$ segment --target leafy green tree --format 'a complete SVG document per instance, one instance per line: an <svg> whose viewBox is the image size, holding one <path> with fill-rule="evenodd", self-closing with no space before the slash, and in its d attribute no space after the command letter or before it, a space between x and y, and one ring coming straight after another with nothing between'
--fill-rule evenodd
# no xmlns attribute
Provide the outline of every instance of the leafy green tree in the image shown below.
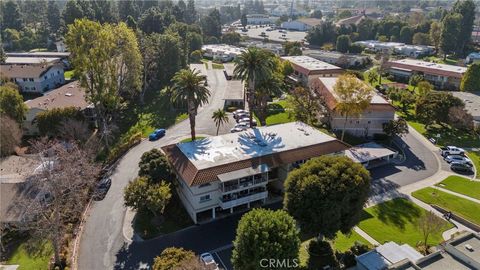
<svg viewBox="0 0 480 270"><path fill-rule="evenodd" d="M7 57L3 47L4 46L0 46L0 64L4 64L6 61L6 59Z"/></svg>
<svg viewBox="0 0 480 270"><path fill-rule="evenodd" d="M214 110L212 117L215 123L216 128L217 126L217 130L216 134L218 135L220 126L224 125L224 124L229 122L229 119L227 113L226 114L225 110L219 109L215 111Z"/></svg>
<svg viewBox="0 0 480 270"><path fill-rule="evenodd" d="M262 259L271 259L288 260L291 262L298 259L298 255L300 244L299 232L296 226L295 220L286 212L282 210L275 211L259 208L244 214L238 224L232 257L232 263L235 269L253 270L258 269Z"/></svg>
<svg viewBox="0 0 480 270"><path fill-rule="evenodd" d="M255 95L257 90L256 86L262 78L269 78L274 71L275 64L272 58L266 51L253 47L249 48L235 59L235 64L234 73L235 77L239 78L243 81L247 83L247 101L249 109L252 110L254 109L254 103ZM250 114L250 127L254 126L253 125L252 120L252 114Z"/></svg>
<svg viewBox="0 0 480 270"><path fill-rule="evenodd" d="M351 41L350 36L346 35L341 35L337 37L336 48L337 51L344 53L348 52L351 45Z"/></svg>
<svg viewBox="0 0 480 270"><path fill-rule="evenodd" d="M294 119L314 126L317 122L317 117L318 113L322 110L322 106L319 98L315 97L310 90L302 87L297 87L292 90L290 95L287 98L287 106L289 114L294 116Z"/></svg>
<svg viewBox="0 0 480 270"><path fill-rule="evenodd" d="M189 52L192 52L197 50L201 50L201 48L203 44L203 38L201 34L194 32L188 32L186 36L188 41L189 47Z"/></svg>
<svg viewBox="0 0 480 270"><path fill-rule="evenodd" d="M458 44L458 37L461 30L461 26L462 16L457 13L452 13L454 14L449 14L444 17L442 21L442 25L440 37L440 47L444 54L444 61L448 53L454 52Z"/></svg>
<svg viewBox="0 0 480 270"><path fill-rule="evenodd" d="M433 86L427 81L422 81L418 83L417 88L417 94L419 97L423 97L427 95L427 94L433 90Z"/></svg>
<svg viewBox="0 0 480 270"><path fill-rule="evenodd" d="M256 85L256 89L254 95L253 110L260 121L261 125L266 126L266 119L268 115L268 103L272 97L280 97L283 92L282 92L284 77L281 73L276 70L274 72L270 73L268 77L261 78Z"/></svg>
<svg viewBox="0 0 480 270"><path fill-rule="evenodd" d="M457 13L461 15L460 27L460 31L457 36L457 55L463 55L465 47L471 39L472 32L475 18L475 14L476 6L474 1L470 0L459 1L457 0L454 5L452 10Z"/></svg>
<svg viewBox="0 0 480 270"><path fill-rule="evenodd" d="M370 84L372 84L378 81L378 76L379 78L378 72L374 69L372 69L368 74L367 79Z"/></svg>
<svg viewBox="0 0 480 270"><path fill-rule="evenodd" d="M195 23L197 20L197 12L196 12L194 0L188 0L187 5L186 14L188 14L185 19L186 19L186 23L191 24Z"/></svg>
<svg viewBox="0 0 480 270"><path fill-rule="evenodd" d="M417 45L430 45L431 43L430 35L425 33L415 33L413 36L412 40L412 44Z"/></svg>
<svg viewBox="0 0 480 270"><path fill-rule="evenodd" d="M171 194L170 185L164 181L154 184L150 183L147 177L138 177L131 182L125 187L124 194L124 200L125 206L130 207L136 210L147 210L151 212L156 216L159 214L163 214L165 207L168 203L172 195Z"/></svg>
<svg viewBox="0 0 480 270"><path fill-rule="evenodd" d="M38 113L36 117L37 121L37 125L39 130L40 135L44 136L48 135L49 136L53 136L58 134L61 127L62 123L66 121L71 120L83 121L84 117L80 110L75 107L67 107L65 108L55 108Z"/></svg>
<svg viewBox="0 0 480 270"><path fill-rule="evenodd" d="M206 269L205 266L193 252L182 248L170 247L163 250L160 256L155 257L153 266L153 270L167 270L178 269L201 270Z"/></svg>
<svg viewBox="0 0 480 270"><path fill-rule="evenodd" d="M462 78L460 89L462 91L467 91L471 92L480 90L480 64L477 63L470 66L468 68L466 72Z"/></svg>
<svg viewBox="0 0 480 270"><path fill-rule="evenodd" d="M138 19L140 15L140 11L136 1L132 0L124 0L122 1L118 1L118 9L119 17L120 21L127 21L128 16L132 16L132 19L136 20Z"/></svg>
<svg viewBox="0 0 480 270"><path fill-rule="evenodd" d="M49 30L52 34L58 32L61 26L61 18L59 9L57 4L56 1L48 1L47 14L47 18Z"/></svg>
<svg viewBox="0 0 480 270"><path fill-rule="evenodd" d="M366 18L361 20L357 27L358 32L359 36L359 40L365 40L372 39L374 34L371 32L373 32L372 29L374 28L374 24L373 20L369 18Z"/></svg>
<svg viewBox="0 0 480 270"><path fill-rule="evenodd" d="M401 28L400 35L399 37L401 42L408 43L406 44L410 44L412 43L412 39L414 32L413 34L413 29L408 26L405 26Z"/></svg>
<svg viewBox="0 0 480 270"><path fill-rule="evenodd" d="M406 120L402 118L397 118L399 119L389 121L389 122L383 124L383 130L388 137L392 138L395 136L402 136L409 133L407 121Z"/></svg>
<svg viewBox="0 0 480 270"><path fill-rule="evenodd" d="M168 26L165 21L164 15L157 7L153 7L149 9L144 13L143 13L138 23L138 27L144 32L148 34L155 33L163 33L164 31Z"/></svg>
<svg viewBox="0 0 480 270"><path fill-rule="evenodd" d="M7 83L7 84L0 86L0 111L1 115L6 115L13 119L20 124L23 122L26 113L28 109L24 103L23 98L19 93L17 86L11 83Z"/></svg>
<svg viewBox="0 0 480 270"><path fill-rule="evenodd" d="M219 11L215 8L206 16L202 18L201 22L201 26L203 31L203 34L208 37L212 36L218 38L222 37L221 36L221 25L222 27Z"/></svg>
<svg viewBox="0 0 480 270"><path fill-rule="evenodd" d="M290 56L302 55L301 44L300 42L290 42L288 41L283 44L284 50L284 54Z"/></svg>
<svg viewBox="0 0 480 270"><path fill-rule="evenodd" d="M364 110L369 106L373 93L372 88L363 82L358 79L353 75L349 74L346 74L339 76L333 88L333 90L338 98L337 99L337 104L335 110L341 115L345 118L344 125L342 131L341 140L343 141L347 123L349 117L355 117L361 115Z"/></svg>
<svg viewBox="0 0 480 270"><path fill-rule="evenodd" d="M80 83L86 90L86 101L93 103L100 125L100 133L108 149L112 132L111 126L113 114L131 97L140 92L142 60L135 33L123 23L116 25L106 24L102 25L82 18L70 26L66 38L66 43L71 53L70 60L75 69L75 76L79 78Z"/></svg>
<svg viewBox="0 0 480 270"><path fill-rule="evenodd" d="M336 31L335 26L331 21L321 22L320 24L313 27L309 30L307 34L306 39L311 45L321 46L325 44L326 43L334 43L336 39Z"/></svg>
<svg viewBox="0 0 480 270"><path fill-rule="evenodd" d="M196 51L192 51L192 53L190 55L190 62L195 63L200 63L201 60L203 56L201 50L194 50Z"/></svg>
<svg viewBox="0 0 480 270"><path fill-rule="evenodd" d="M198 107L209 102L210 92L208 88L204 84L205 80L204 76L200 75L200 71L196 70L187 69L183 69L178 71L173 78L173 83L174 81L172 96L171 98L172 102L182 103L187 105L190 124L191 132L191 138L193 142L195 139L195 118L197 114Z"/></svg>
<svg viewBox="0 0 480 270"><path fill-rule="evenodd" d="M68 0L62 14L62 17L65 24L65 26L67 26L74 23L75 19L80 19L84 17L84 13L81 6L78 4L76 0Z"/></svg>
<svg viewBox="0 0 480 270"><path fill-rule="evenodd" d="M352 17L352 15L351 11L347 10L344 10L342 11L337 15L338 19L342 19L350 17Z"/></svg>
<svg viewBox="0 0 480 270"><path fill-rule="evenodd" d="M233 32L227 32L221 36L222 43L225 43L231 45L236 45L241 41L241 37L239 33Z"/></svg>
<svg viewBox="0 0 480 270"><path fill-rule="evenodd" d="M424 123L428 126L436 122L441 124L442 123L448 123L448 113L451 107L457 107L464 108L465 105L462 100L456 97L449 93L442 92L436 91L432 91L425 96L417 99L416 104L416 116Z"/></svg>
<svg viewBox="0 0 480 270"><path fill-rule="evenodd" d="M24 27L22 19L22 15L20 11L20 9L16 1L12 1L10 0L3 4L1 9L2 19L2 29L8 29L6 28L13 29L19 31L23 30Z"/></svg>
<svg viewBox="0 0 480 270"><path fill-rule="evenodd" d="M154 34L151 36L154 49L154 57L157 69L153 70L154 74L153 80L157 83L153 86L161 86L169 84L175 73L182 69L182 65L183 51L181 41L179 37L177 36L166 34Z"/></svg>
<svg viewBox="0 0 480 270"><path fill-rule="evenodd" d="M22 136L22 132L20 128L18 123L7 115L0 114L0 157L7 156L14 152L15 148L20 145Z"/></svg>
<svg viewBox="0 0 480 270"><path fill-rule="evenodd" d="M302 231L313 233L318 233L330 239L334 238L339 230L343 233L349 232L359 221L363 207L368 199L370 187L370 174L361 164L355 163L350 159L346 157L324 156L307 161L300 168L290 172L285 183L285 188L284 207L300 224Z"/></svg>
<svg viewBox="0 0 480 270"><path fill-rule="evenodd" d="M416 87L417 87L418 83L424 80L424 77L422 75L418 74L415 74L411 76L409 80L409 84L413 86L414 86L414 91Z"/></svg>
<svg viewBox="0 0 480 270"><path fill-rule="evenodd" d="M314 18L321 19L323 15L321 10L319 9L315 9L317 10L314 10L310 16L312 18Z"/></svg>
<svg viewBox="0 0 480 270"><path fill-rule="evenodd" d="M142 154L141 159L139 163L139 176L148 177L151 182L157 183L164 180L168 182L172 182L173 176L172 170L168 161L164 154L159 150L155 148L149 151Z"/></svg>

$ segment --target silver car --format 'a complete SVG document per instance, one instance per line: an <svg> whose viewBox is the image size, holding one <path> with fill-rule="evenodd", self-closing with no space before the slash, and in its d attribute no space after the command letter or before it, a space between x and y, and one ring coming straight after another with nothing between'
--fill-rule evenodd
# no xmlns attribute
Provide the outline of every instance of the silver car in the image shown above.
<svg viewBox="0 0 480 270"><path fill-rule="evenodd" d="M468 164L472 164L472 161L467 157L466 157L459 155L451 155L447 156L443 159L448 163L454 162L459 163Z"/></svg>

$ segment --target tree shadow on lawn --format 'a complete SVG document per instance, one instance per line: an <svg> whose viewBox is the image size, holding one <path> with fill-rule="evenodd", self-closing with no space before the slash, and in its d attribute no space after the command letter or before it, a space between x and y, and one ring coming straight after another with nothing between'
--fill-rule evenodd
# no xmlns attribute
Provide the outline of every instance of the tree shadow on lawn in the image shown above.
<svg viewBox="0 0 480 270"><path fill-rule="evenodd" d="M379 220L386 224L392 224L397 227L403 230L407 223L411 223L418 219L422 213L419 207L417 207L410 201L406 199L401 198L397 198L377 205L374 209L375 214Z"/></svg>

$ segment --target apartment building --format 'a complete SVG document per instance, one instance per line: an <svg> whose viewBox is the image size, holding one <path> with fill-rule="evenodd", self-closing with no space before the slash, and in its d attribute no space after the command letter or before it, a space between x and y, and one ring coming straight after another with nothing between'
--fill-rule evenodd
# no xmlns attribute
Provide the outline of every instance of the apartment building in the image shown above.
<svg viewBox="0 0 480 270"><path fill-rule="evenodd" d="M284 61L289 61L292 65L294 72L288 77L292 82L308 86L317 78L322 77L333 77L337 76L342 73L343 73L343 69L337 66L321 61L309 56L286 56L280 58Z"/></svg>
<svg viewBox="0 0 480 270"><path fill-rule="evenodd" d="M281 23L281 28L289 30L302 31L309 31L309 30L317 25L319 25L322 21L321 19L311 18L301 18L296 20L292 20Z"/></svg>
<svg viewBox="0 0 480 270"><path fill-rule="evenodd" d="M210 44L208 45L203 45L201 50L204 57L206 57L215 60L226 62L234 60L240 54L245 51L245 49L229 45L223 44Z"/></svg>
<svg viewBox="0 0 480 270"><path fill-rule="evenodd" d="M341 153L350 146L301 122L293 122L284 124L249 129L243 132L210 137L192 142L172 144L162 148L176 173L178 181L177 190L179 196L187 211L195 223L225 215L257 205L261 205L268 200L279 199L283 190L283 184L290 170L309 159L323 155Z"/></svg>
<svg viewBox="0 0 480 270"><path fill-rule="evenodd" d="M458 66L429 62L412 59L403 59L401 60L390 61L388 64L389 68L389 73L393 75L398 80L402 80L407 81L414 74L419 74L424 76L424 79L433 84L436 88L452 90L458 90L464 73L467 71L467 68Z"/></svg>
<svg viewBox="0 0 480 270"><path fill-rule="evenodd" d="M21 91L33 93L41 93L60 86L64 84L65 82L63 65L59 64L16 65L12 64L13 65L2 65L0 71L0 76L4 77L18 85Z"/></svg>
<svg viewBox="0 0 480 270"><path fill-rule="evenodd" d="M375 40L368 40L364 41L358 41L354 43L367 48L376 52L380 52L396 54L402 55L415 58L431 55L435 52L434 47L430 46L418 45L411 45L403 43L397 42L383 42Z"/></svg>
<svg viewBox="0 0 480 270"><path fill-rule="evenodd" d="M345 68L349 68L356 67L356 68L364 66L371 62L371 60L369 56L354 54L346 54L338 52L329 51L315 50L303 50L303 55L309 56L318 60L325 62Z"/></svg>
<svg viewBox="0 0 480 270"><path fill-rule="evenodd" d="M348 133L357 136L372 136L375 134L383 134L383 124L388 122L394 120L395 108L386 100L375 92L370 102L370 106L358 117L349 117L345 125L345 117L340 114L336 109L338 98L334 91L334 86L339 78L335 77L331 78L319 77L312 84L312 88L321 96L325 99L326 105L329 112L329 120L332 130L336 131L345 129Z"/></svg>

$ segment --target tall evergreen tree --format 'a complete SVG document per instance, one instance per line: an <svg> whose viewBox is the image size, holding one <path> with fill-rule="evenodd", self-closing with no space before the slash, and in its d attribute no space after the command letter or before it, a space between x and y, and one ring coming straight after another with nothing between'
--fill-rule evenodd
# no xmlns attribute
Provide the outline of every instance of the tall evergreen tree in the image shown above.
<svg viewBox="0 0 480 270"><path fill-rule="evenodd" d="M67 26L74 23L75 19L79 19L84 17L84 14L82 8L77 2L76 0L69 0L66 4L65 8L62 15L65 26Z"/></svg>
<svg viewBox="0 0 480 270"><path fill-rule="evenodd" d="M457 13L453 13L446 15L442 22L442 29L440 37L440 47L444 55L444 59L446 59L446 54L454 52L457 47L459 34L461 31L461 26L462 16Z"/></svg>
<svg viewBox="0 0 480 270"><path fill-rule="evenodd" d="M61 24L61 21L60 12L57 4L56 1L49 1L48 4L47 11L47 15L48 27L51 34L57 33L60 28Z"/></svg>
<svg viewBox="0 0 480 270"><path fill-rule="evenodd" d="M124 0L122 1L118 1L118 5L119 19L122 21L127 21L128 16L131 16L136 22L140 16L140 13L139 8L136 2L132 0Z"/></svg>
<svg viewBox="0 0 480 270"><path fill-rule="evenodd" d="M456 49L457 54L463 56L465 47L471 39L471 35L475 18L475 12L476 4L471 0L463 0L461 1L457 0L453 7L453 11L462 15L462 18L460 24L460 30L458 34L457 43L457 51Z"/></svg>
<svg viewBox="0 0 480 270"><path fill-rule="evenodd" d="M2 12L3 22L2 29L8 29L6 28L14 29L19 31L23 30L24 25L22 19L22 15L20 11L20 9L16 1L8 1L3 5Z"/></svg>
<svg viewBox="0 0 480 270"><path fill-rule="evenodd" d="M186 7L186 13L187 15L185 19L186 23L191 24L195 23L197 20L197 12L196 12L194 0L189 0Z"/></svg>
<svg viewBox="0 0 480 270"><path fill-rule="evenodd" d="M201 22L203 32L205 36L210 37L208 36L213 36L217 38L220 38L221 34L221 22L220 15L219 11L215 8L215 9L211 11L208 15L202 19L202 24Z"/></svg>

